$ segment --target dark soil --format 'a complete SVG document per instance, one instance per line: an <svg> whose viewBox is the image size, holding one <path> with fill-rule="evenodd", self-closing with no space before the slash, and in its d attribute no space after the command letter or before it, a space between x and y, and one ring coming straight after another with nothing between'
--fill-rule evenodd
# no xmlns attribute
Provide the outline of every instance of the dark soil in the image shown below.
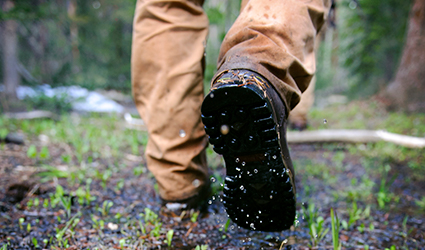
<svg viewBox="0 0 425 250"><path fill-rule="evenodd" d="M70 217L75 216L79 218L74 230L65 230L63 238L67 239L68 249L167 249L165 233L170 229L175 230L170 249L193 249L201 245L208 245L208 249L291 249L333 249L331 231L326 235L317 247L312 247L307 220L302 212L309 204L314 203L319 215L325 218L325 227L330 228L330 208L337 209L340 219L348 220L351 203L334 196L355 178L360 180L365 173L365 168L359 158L348 153L344 145L292 145L291 150L297 170L298 218L292 230L274 233L251 231L239 228L231 222L226 228L227 215L220 201L221 190L210 201L209 213L200 215L196 222L163 214L160 210L159 198L155 189L155 181L144 167L142 175L135 175L134 169L144 162L143 157L130 155L123 152L122 158L118 160L104 159L95 159L84 167L102 171L116 165L116 170L106 182L106 188L102 187L102 180L94 178L90 186L91 194L97 198L88 204L80 205L74 192L80 187L86 188L86 180L73 182L71 178L53 178L47 182L41 182L37 174L43 164L59 167L65 171L69 170L60 158L62 153L68 150L66 144L48 144L50 152L50 160L45 162L27 157L27 145L5 144L0 153L0 246L7 247L2 249L61 249L57 236L58 232L65 227L70 219L65 208L59 203L54 208L42 205L55 193L58 184L64 187L66 197L71 197L72 204ZM390 171L389 176L396 176L390 190L400 197L397 204L388 203L388 208L380 209L373 198L359 199L358 206L364 209L370 203L372 208L369 216L358 220L346 230L342 229L339 236L344 249L367 249L384 249L394 246L398 249L425 249L425 215L412 208L414 201L425 195L425 183L413 180L405 181L406 176L411 176L410 170L404 166L398 166ZM142 220L146 207L158 214L162 223L159 237L149 233L143 233L138 222ZM328 165L327 176L333 176L335 180L330 184L321 177L312 174L303 169L303 164L309 161L313 164ZM339 170L332 157L339 152L347 153ZM101 213L103 201L112 201L113 205L107 213ZM214 171L214 175L224 177L225 169L219 165ZM215 188L220 190L219 178L213 178ZM154 229L154 225L144 222L148 232ZM39 206L34 205L34 198L39 199ZM96 226L95 222L103 221L103 226ZM379 176L375 176L374 183L379 183ZM35 140L31 142L40 145L40 141ZM33 206L27 205L31 199Z"/></svg>

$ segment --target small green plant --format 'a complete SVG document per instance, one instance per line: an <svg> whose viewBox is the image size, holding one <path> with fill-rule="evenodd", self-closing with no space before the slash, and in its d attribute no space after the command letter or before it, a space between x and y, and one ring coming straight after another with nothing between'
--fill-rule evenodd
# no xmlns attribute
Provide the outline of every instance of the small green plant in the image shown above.
<svg viewBox="0 0 425 250"><path fill-rule="evenodd" d="M93 214L91 218L93 223L93 228L99 231L101 231L104 227L104 221L100 219L99 220L97 219L96 218Z"/></svg>
<svg viewBox="0 0 425 250"><path fill-rule="evenodd" d="M304 215L308 223L309 230L309 234L311 238L311 246L314 247L325 237L329 230L329 228L325 228L324 225L324 219L322 216L318 216L317 212L315 209L315 205L312 203L310 203L307 209L307 211L304 210Z"/></svg>
<svg viewBox="0 0 425 250"><path fill-rule="evenodd" d="M147 222L156 223L154 222L158 219L158 215L155 212L148 208L145 208L144 210L145 212L144 217L144 221Z"/></svg>
<svg viewBox="0 0 425 250"><path fill-rule="evenodd" d="M49 206L49 199L44 199L43 202L43 207L47 209Z"/></svg>
<svg viewBox="0 0 425 250"><path fill-rule="evenodd" d="M336 212L331 208L330 212L331 214L331 222L332 238L334 250L341 250L341 244L339 240L340 222Z"/></svg>
<svg viewBox="0 0 425 250"><path fill-rule="evenodd" d="M341 223L345 230L349 230L347 229L349 228L360 219L367 217L370 215L370 208L368 205L363 211L362 209L358 207L357 202L355 202L353 201L351 208L348 208L347 210L349 214L349 218L348 222L344 220Z"/></svg>
<svg viewBox="0 0 425 250"><path fill-rule="evenodd" d="M116 186L115 191L117 192L119 191L124 187L125 181L122 177L117 183Z"/></svg>
<svg viewBox="0 0 425 250"><path fill-rule="evenodd" d="M39 247L37 239L34 237L32 239L33 246L36 248L38 248Z"/></svg>
<svg viewBox="0 0 425 250"><path fill-rule="evenodd" d="M135 167L133 170L133 174L136 176L139 176L145 172L145 168L142 166L137 166L139 167Z"/></svg>
<svg viewBox="0 0 425 250"><path fill-rule="evenodd" d="M49 158L50 157L50 153L48 147L44 146L40 151L39 156L41 160L44 160Z"/></svg>
<svg viewBox="0 0 425 250"><path fill-rule="evenodd" d="M360 233L364 233L365 229L366 228L364 223L361 223L360 226L357 227L357 229Z"/></svg>
<svg viewBox="0 0 425 250"><path fill-rule="evenodd" d="M171 229L171 230L168 231L166 235L166 242L169 248L171 245L174 232L175 231Z"/></svg>
<svg viewBox="0 0 425 250"><path fill-rule="evenodd" d="M103 171L96 170L96 177L100 179L101 181L101 185L104 190L106 190L107 184L107 182L112 175L112 171L109 169L107 169L102 172Z"/></svg>
<svg viewBox="0 0 425 250"><path fill-rule="evenodd" d="M0 140L6 138L6 136L9 134L9 130L6 128L2 127L1 129L0 127Z"/></svg>
<svg viewBox="0 0 425 250"><path fill-rule="evenodd" d="M38 207L40 202L39 203L39 198L34 198L34 199L33 203L35 207Z"/></svg>
<svg viewBox="0 0 425 250"><path fill-rule="evenodd" d="M59 247L64 248L68 248L69 246L68 241L68 237L64 238L65 234L68 233L71 235L71 238L74 234L74 230L80 220L78 217L81 216L81 213L79 212L73 216L65 225L62 229L56 228L56 233L55 237L58 243Z"/></svg>
<svg viewBox="0 0 425 250"><path fill-rule="evenodd" d="M224 232L227 232L230 224L231 223L231 219L229 218L228 218L225 224L224 228Z"/></svg>
<svg viewBox="0 0 425 250"><path fill-rule="evenodd" d="M392 184L397 176L393 176L389 182L387 183L388 172L389 172L391 168L389 165L385 165L384 168L383 179L382 177L381 182L379 190L376 198L380 209L384 209L386 204L390 202L394 197L394 195L390 192L389 188Z"/></svg>
<svg viewBox="0 0 425 250"><path fill-rule="evenodd" d="M30 145L27 151L27 157L31 158L32 159L38 158L37 157L37 149L35 145Z"/></svg>
<svg viewBox="0 0 425 250"><path fill-rule="evenodd" d="M55 208L58 203L61 202L61 198L65 195L63 187L61 185L57 185L55 194L50 194L50 200L51 200L50 204L52 208Z"/></svg>
<svg viewBox="0 0 425 250"><path fill-rule="evenodd" d="M71 216L72 197L59 196L61 197L59 197L61 202L61 203L67 214L67 218L70 218Z"/></svg>
<svg viewBox="0 0 425 250"><path fill-rule="evenodd" d="M42 165L42 167L43 171L36 174L41 177L42 177L41 182L46 182L50 181L55 178L67 178L70 176L70 172L68 171L59 170L59 169L53 166L47 165Z"/></svg>
<svg viewBox="0 0 425 250"><path fill-rule="evenodd" d="M425 197L422 197L421 200L415 200L415 204L420 207L421 210L425 211Z"/></svg>
<svg viewBox="0 0 425 250"><path fill-rule="evenodd" d="M123 238L119 240L120 248L123 249L124 249L125 243L126 243L126 239L124 238Z"/></svg>
<svg viewBox="0 0 425 250"><path fill-rule="evenodd" d="M199 211L195 212L193 212L191 216L191 222L195 223L196 222L199 215Z"/></svg>
<svg viewBox="0 0 425 250"><path fill-rule="evenodd" d="M151 230L150 235L154 237L158 237L160 236L160 232L162 225L162 223L157 220L156 222L155 220L154 226L155 227Z"/></svg>
<svg viewBox="0 0 425 250"><path fill-rule="evenodd" d="M195 250L208 250L209 246L207 245L197 245L195 248Z"/></svg>
<svg viewBox="0 0 425 250"><path fill-rule="evenodd" d="M25 218L19 218L18 222L19 220L19 226L22 231L23 229L23 223L25 222Z"/></svg>
<svg viewBox="0 0 425 250"><path fill-rule="evenodd" d="M113 202L108 200L107 200L103 202L102 207L103 208L99 208L99 210L104 218L106 216L109 214L110 209L113 205Z"/></svg>

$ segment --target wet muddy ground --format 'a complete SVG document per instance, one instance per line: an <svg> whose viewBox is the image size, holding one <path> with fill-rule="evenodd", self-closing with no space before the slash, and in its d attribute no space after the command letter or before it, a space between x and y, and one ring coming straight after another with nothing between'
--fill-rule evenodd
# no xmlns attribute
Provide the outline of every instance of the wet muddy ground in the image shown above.
<svg viewBox="0 0 425 250"><path fill-rule="evenodd" d="M228 219L220 198L225 171L219 156L209 152L214 195L211 199L207 214L188 213L183 217L172 217L161 212L154 179L146 168L143 157L132 154L131 150L120 152L119 157L102 158L101 156L90 158L78 165L76 160L67 161L63 157L65 153L74 152L75 148L66 143L53 142L46 144L41 136L28 139L26 145L2 144L0 154L0 249L198 249L333 249L330 209L334 209L342 222L339 237L343 249L425 249L425 204L418 203L425 195L425 182L415 175L415 171L399 162L388 162L377 157L364 157L363 151L373 150L373 146L367 145L321 144L308 144L290 145L295 167L298 196L297 219L291 230L276 233L252 231L239 228ZM40 155L33 159L28 154L30 145L35 145L39 153L45 144L50 154L47 160L40 160ZM42 171L45 175L36 175Z"/></svg>

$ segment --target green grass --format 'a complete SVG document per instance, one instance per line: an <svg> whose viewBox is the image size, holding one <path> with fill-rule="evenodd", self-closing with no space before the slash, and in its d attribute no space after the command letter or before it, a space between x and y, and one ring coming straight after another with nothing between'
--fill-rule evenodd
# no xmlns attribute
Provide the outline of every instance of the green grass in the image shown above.
<svg viewBox="0 0 425 250"><path fill-rule="evenodd" d="M101 235L107 225L121 224L126 237L119 239L120 246L125 247L147 244L146 239L158 239L172 245L174 232L165 226L153 210L147 209L136 218L126 218L124 211L114 211L115 204L109 200L103 200L95 196L94 188L117 192L123 189L125 181L119 176L119 172L127 167L125 159L127 155L143 156L148 137L147 132L126 129L124 120L120 116L91 114L87 116L62 115L59 120L37 120L25 121L11 120L0 116L0 133L17 132L25 134L29 141L24 152L39 168L38 178L47 182L65 180L66 184L58 184L50 197L29 199L26 207L31 210L60 208L66 212L58 218L61 228L57 228L56 237L49 240L49 245L57 248L66 247L68 243L65 233L70 240L81 216L70 205L70 197L76 197L76 201L81 207L98 206L91 218L91 226ZM319 147L320 153L312 157L296 158L294 162L298 179L302 186L300 200L315 204L317 209L311 205L304 210L305 221L300 223L311 236L310 241L311 246L320 246L321 242L333 240L335 250L340 246L339 235L339 222L344 229L361 232L375 230L369 215L371 211L381 210L386 212L396 210L402 198L392 185L400 174L404 176L405 183L425 181L425 149L413 149L383 142L363 144L324 144ZM310 115L310 130L321 129L381 129L396 133L421 137L425 137L425 114L407 114L386 112L379 104L372 102L354 102L347 105L331 106L324 109L313 109ZM215 194L221 193L223 180L223 160L208 147L206 151L209 164L212 174L212 187ZM320 198L315 197L317 187L323 187L324 191L332 199L332 216L320 206ZM145 175L151 177L146 168L145 161L132 164L132 173L136 176ZM412 201L411 209L422 214L425 207L425 197L419 197ZM33 230L30 223L19 219L19 225L22 230ZM39 136L48 136L48 146L40 143ZM32 244L46 246L46 242L39 241ZM192 215L192 223L200 219L196 215ZM104 162L100 169L96 164L99 160ZM408 232L405 225L402 232ZM60 164L67 168L57 168ZM327 233L332 231L332 238Z"/></svg>

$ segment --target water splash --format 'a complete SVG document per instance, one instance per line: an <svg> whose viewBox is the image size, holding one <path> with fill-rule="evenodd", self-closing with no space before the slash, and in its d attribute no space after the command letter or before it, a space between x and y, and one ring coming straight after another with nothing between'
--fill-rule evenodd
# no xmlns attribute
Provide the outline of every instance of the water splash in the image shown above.
<svg viewBox="0 0 425 250"><path fill-rule="evenodd" d="M186 136L186 133L182 128L179 132L179 136L183 138L184 137Z"/></svg>

